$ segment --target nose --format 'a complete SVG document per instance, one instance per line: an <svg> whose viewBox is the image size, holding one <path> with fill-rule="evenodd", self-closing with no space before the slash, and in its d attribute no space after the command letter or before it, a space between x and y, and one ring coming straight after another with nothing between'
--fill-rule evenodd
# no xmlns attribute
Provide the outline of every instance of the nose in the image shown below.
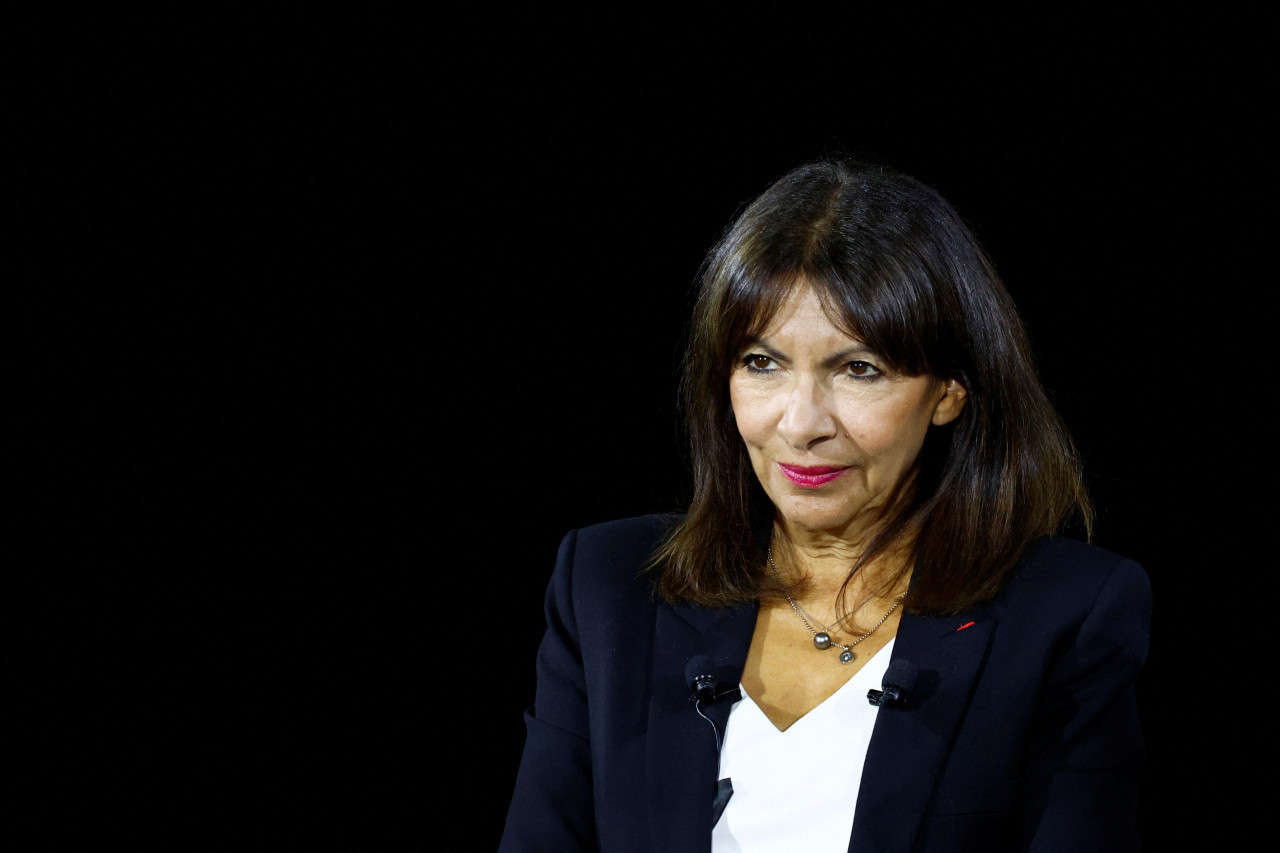
<svg viewBox="0 0 1280 853"><path fill-rule="evenodd" d="M785 398L785 407L778 424L779 433L786 442L796 449L804 450L823 440L833 437L838 433L837 420L829 405L828 390L811 377L799 377Z"/></svg>

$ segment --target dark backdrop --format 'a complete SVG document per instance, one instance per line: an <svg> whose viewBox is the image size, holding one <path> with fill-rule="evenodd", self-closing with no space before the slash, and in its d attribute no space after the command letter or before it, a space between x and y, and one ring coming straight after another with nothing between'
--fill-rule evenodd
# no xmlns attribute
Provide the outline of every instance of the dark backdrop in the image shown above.
<svg viewBox="0 0 1280 853"><path fill-rule="evenodd" d="M690 294L703 254L741 206L793 164L839 152L895 165L938 188L976 229L1025 314L1047 386L1081 445L1100 512L1097 541L1146 565L1157 603L1150 664L1140 686L1150 750L1142 821L1154 850L1169 829L1182 841L1245 839L1255 801L1238 781L1257 754L1257 676L1249 662L1269 569L1260 543L1270 522L1270 396L1263 365L1272 284L1259 258L1270 237L1274 141L1263 138L1275 67L1260 51L1263 21L1185 17L972 21L846 14L715 23L593 14L456 21L365 13L321 18L312 13L15 21L7 29L9 268L13 307L20 540L11 597L25 816L55 850L73 836L194 847L416 849L462 830L471 850L495 846L523 737L545 586L560 536L576 525L681 506L686 488L674 387Z"/></svg>

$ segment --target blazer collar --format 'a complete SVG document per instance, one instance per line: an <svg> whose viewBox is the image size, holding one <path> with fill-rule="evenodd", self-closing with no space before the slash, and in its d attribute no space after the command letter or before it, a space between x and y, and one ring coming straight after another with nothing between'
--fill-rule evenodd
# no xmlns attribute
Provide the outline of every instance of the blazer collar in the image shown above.
<svg viewBox="0 0 1280 853"><path fill-rule="evenodd" d="M918 678L904 706L882 706L878 712L863 771L850 851L910 850L929 802L938 770L962 719L997 623L990 609L979 607L956 616L931 618L904 612L895 641L892 660L908 661Z"/></svg>
<svg viewBox="0 0 1280 853"><path fill-rule="evenodd" d="M713 805L719 768L719 747L735 697L730 695L738 686L756 621L757 609L754 604L730 608L709 608L680 604L658 609L655 625L652 688L647 731L645 785L638 790L647 791L651 840L650 849L684 853L710 853ZM710 703L695 703L685 677L686 663L699 654L711 659L721 700Z"/></svg>

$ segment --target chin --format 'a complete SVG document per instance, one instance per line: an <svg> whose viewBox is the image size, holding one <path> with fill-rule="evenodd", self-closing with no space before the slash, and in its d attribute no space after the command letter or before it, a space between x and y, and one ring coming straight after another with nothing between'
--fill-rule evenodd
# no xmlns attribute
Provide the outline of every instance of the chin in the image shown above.
<svg viewBox="0 0 1280 853"><path fill-rule="evenodd" d="M807 505L818 502L811 498L802 499L802 503L793 498L788 498L781 501L775 501L775 507L781 520L789 526L813 532L828 532L838 535L852 524L856 514L846 506L837 507L831 506L826 507Z"/></svg>

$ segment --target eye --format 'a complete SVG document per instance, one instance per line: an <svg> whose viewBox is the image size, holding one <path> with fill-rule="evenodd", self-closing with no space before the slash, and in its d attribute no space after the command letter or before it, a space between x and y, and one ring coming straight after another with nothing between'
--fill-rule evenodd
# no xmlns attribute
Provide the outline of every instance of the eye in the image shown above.
<svg viewBox="0 0 1280 853"><path fill-rule="evenodd" d="M882 372L872 364L868 362L860 360L855 360L848 363L846 366L851 377L857 379L873 379L882 375Z"/></svg>
<svg viewBox="0 0 1280 853"><path fill-rule="evenodd" d="M774 364L773 359L765 355L753 353L743 357L742 362L748 371L754 373L765 373L770 372Z"/></svg>

